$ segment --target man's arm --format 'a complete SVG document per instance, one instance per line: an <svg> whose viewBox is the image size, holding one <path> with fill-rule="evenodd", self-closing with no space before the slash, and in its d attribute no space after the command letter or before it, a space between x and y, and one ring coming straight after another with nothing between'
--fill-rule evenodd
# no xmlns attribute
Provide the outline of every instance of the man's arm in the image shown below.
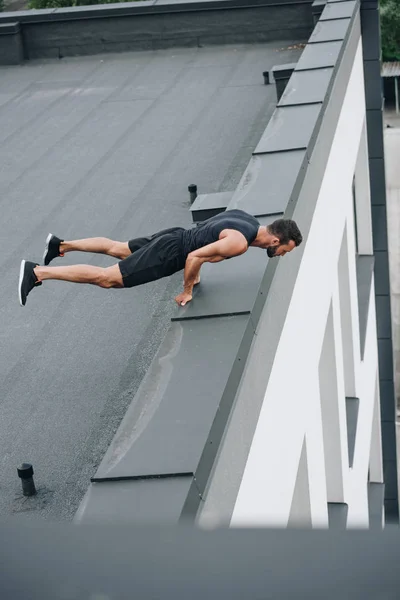
<svg viewBox="0 0 400 600"><path fill-rule="evenodd" d="M201 266L206 262L215 263L244 253L248 248L247 241L241 233L233 230L227 230L221 233L221 238L217 241L191 252L187 257L184 272L184 291L176 297L176 301L179 305L183 306L192 299L192 293L194 284L199 274Z"/></svg>

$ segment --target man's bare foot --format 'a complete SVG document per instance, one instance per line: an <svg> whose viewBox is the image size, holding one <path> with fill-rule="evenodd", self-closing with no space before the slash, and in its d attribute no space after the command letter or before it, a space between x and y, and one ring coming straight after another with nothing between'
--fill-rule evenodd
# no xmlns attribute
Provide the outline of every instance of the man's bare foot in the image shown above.
<svg viewBox="0 0 400 600"><path fill-rule="evenodd" d="M178 295L175 299L175 300L179 306L184 306L189 302L192 300L192 295L191 293L183 292L182 293Z"/></svg>
<svg viewBox="0 0 400 600"><path fill-rule="evenodd" d="M198 276L194 282L193 286L194 285L196 285L200 283L200 276Z"/></svg>

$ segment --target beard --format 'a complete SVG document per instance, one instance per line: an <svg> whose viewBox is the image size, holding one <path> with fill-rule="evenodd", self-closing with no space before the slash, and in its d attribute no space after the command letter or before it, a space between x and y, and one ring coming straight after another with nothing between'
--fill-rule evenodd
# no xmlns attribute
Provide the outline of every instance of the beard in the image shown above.
<svg viewBox="0 0 400 600"><path fill-rule="evenodd" d="M267 248L267 253L269 258L271 258L275 256L277 248L276 246L274 247L271 246Z"/></svg>

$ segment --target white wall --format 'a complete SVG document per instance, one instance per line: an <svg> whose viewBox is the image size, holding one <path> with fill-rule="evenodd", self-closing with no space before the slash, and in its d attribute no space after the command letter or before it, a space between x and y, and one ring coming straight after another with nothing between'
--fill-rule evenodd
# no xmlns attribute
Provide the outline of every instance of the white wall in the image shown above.
<svg viewBox="0 0 400 600"><path fill-rule="evenodd" d="M362 203L369 194L365 167L365 157L358 150L365 148L364 124L365 112L362 54L360 42L330 154L291 302L276 353L262 407L231 520L231 526L288 526L304 439L306 443L307 469L300 470L307 472L311 520L313 527L328 526L327 502L345 502L349 505L348 526L368 526L367 477L374 409L377 371L377 350L374 293L371 289L366 347L363 363L360 356L352 186L353 177L356 172ZM358 397L360 401L358 426L353 469L348 467L347 433L345 403L345 395ZM364 219L361 224L359 247L367 251L371 249L370 224ZM379 478L379 451L373 454ZM339 262L344 236L347 251ZM270 319L267 304L261 319ZM352 373L348 374L348 356L352 361ZM374 444L379 442L379 432L375 431ZM346 289L339 285L340 280L347 281Z"/></svg>

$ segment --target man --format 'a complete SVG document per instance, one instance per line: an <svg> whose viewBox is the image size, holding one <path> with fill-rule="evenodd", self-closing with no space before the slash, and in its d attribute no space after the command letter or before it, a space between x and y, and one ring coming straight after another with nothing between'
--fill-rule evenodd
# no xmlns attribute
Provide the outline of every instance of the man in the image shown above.
<svg viewBox="0 0 400 600"><path fill-rule="evenodd" d="M197 227L186 230L180 227L163 230L149 237L137 238L123 243L100 237L70 241L65 241L51 234L47 238L43 259L45 267L33 262L22 260L20 269L19 286L19 297L21 306L25 305L27 297L31 290L49 279L91 284L106 288L127 288L147 283L170 275L184 269L184 290L175 299L179 306L185 306L192 298L193 286L200 282L200 268L204 262L214 263L241 255L251 246L267 250L269 258L283 256L302 243L302 236L295 222L287 219L278 219L268 226L261 226L257 219L244 211L235 209L223 212L203 222ZM119 263L107 268L102 268L89 265L82 265L51 267L46 266L54 259L72 251L76 251L106 254L120 259Z"/></svg>

